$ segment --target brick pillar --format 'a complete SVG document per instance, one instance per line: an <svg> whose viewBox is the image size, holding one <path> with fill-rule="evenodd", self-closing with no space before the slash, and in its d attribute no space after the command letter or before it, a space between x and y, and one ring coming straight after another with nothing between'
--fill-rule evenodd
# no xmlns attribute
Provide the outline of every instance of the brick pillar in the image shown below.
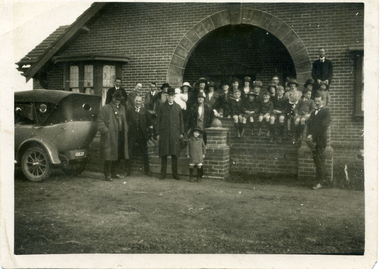
<svg viewBox="0 0 380 269"><path fill-rule="evenodd" d="M207 139L207 148L206 157L204 160L204 177L212 179L226 179L229 175L229 157L230 149L227 143L227 133L230 129L228 128L211 127L206 129Z"/></svg>
<svg viewBox="0 0 380 269"><path fill-rule="evenodd" d="M307 145L306 142L307 126L305 126L303 137L300 148L298 150L298 179L304 180L309 179L314 179L316 174L314 161L313 160L313 156L311 151ZM332 128L328 127L327 132L327 146L325 150L325 159L326 177L326 181L330 183L333 182L333 150L331 146L330 140L331 134L331 129Z"/></svg>

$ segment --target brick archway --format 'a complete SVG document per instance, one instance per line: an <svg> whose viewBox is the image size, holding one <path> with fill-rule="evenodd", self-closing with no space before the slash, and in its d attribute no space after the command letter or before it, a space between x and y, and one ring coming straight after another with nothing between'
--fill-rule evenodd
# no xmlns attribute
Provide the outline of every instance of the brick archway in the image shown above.
<svg viewBox="0 0 380 269"><path fill-rule="evenodd" d="M285 46L292 58L296 71L298 81L302 82L310 77L311 67L311 62L307 50L302 41L294 31L285 23L273 15L254 9L244 8L242 9L235 9L225 10L214 14L204 19L187 32L175 49L173 56L168 69L167 80L170 85L177 86L181 85L187 62L191 53L205 36L216 29L228 25L233 25L244 24L256 26L265 30L277 37Z"/></svg>

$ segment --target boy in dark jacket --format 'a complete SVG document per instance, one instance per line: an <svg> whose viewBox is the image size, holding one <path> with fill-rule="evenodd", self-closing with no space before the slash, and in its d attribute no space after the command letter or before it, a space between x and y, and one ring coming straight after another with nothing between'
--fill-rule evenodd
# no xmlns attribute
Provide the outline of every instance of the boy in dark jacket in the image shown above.
<svg viewBox="0 0 380 269"><path fill-rule="evenodd" d="M243 103L244 107L245 113L243 117L248 120L251 126L251 136L255 135L254 134L254 120L257 116L257 112L259 108L260 103L259 98L259 96L255 94L255 93L252 89L251 91L248 95L248 99Z"/></svg>
<svg viewBox="0 0 380 269"><path fill-rule="evenodd" d="M197 168L197 181L200 183L203 172L203 160L205 157L206 151L206 147L204 142L201 136L202 130L199 126L196 126L193 130L192 135L188 140L188 152L187 157L190 158L189 168L190 178L190 182L193 182L193 170L196 166Z"/></svg>
<svg viewBox="0 0 380 269"><path fill-rule="evenodd" d="M239 137L243 136L244 132L244 125L246 124L246 120L243 116L244 114L244 110L243 101L241 98L241 92L239 89L235 89L233 94L234 98L230 100L230 106L231 116L233 119L234 123L237 133L237 137Z"/></svg>
<svg viewBox="0 0 380 269"><path fill-rule="evenodd" d="M285 111L288 100L284 95L284 89L282 86L278 86L277 91L277 95L275 99L274 100L273 107L273 111L270 120L270 124L271 138L270 143L273 143L274 138L275 134L277 134L278 140L281 144L284 131L284 129ZM275 124L278 119L278 130L279 131L275 132Z"/></svg>
<svg viewBox="0 0 380 269"><path fill-rule="evenodd" d="M270 100L270 93L267 91L266 90L263 94L263 99L260 103L259 109L258 112L259 115L258 120L259 130L258 134L259 136L261 135L261 131L262 123L263 119L265 119L266 123L269 123L273 108L273 104ZM268 129L267 136L270 136L270 133Z"/></svg>

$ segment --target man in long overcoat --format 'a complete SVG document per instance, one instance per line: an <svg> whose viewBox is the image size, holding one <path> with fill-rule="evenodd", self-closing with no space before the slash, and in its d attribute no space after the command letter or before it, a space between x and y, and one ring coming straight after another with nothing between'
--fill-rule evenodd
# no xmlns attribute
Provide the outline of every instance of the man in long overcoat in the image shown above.
<svg viewBox="0 0 380 269"><path fill-rule="evenodd" d="M160 179L164 179L166 177L167 167L167 156L171 154L172 162L172 168L173 178L179 180L179 177L177 169L177 159L180 153L180 140L183 136L184 130L184 125L182 115L182 109L178 104L174 102L174 98L175 92L174 88L168 88L168 97L167 101L160 106L158 110L156 126L157 126L159 145L159 157L161 157L161 175Z"/></svg>
<svg viewBox="0 0 380 269"><path fill-rule="evenodd" d="M97 127L101 134L100 143L100 155L104 160L104 170L105 180L110 181L114 178L117 178L116 171L116 166L121 159L129 159L128 148L128 125L126 119L125 107L121 103L123 96L119 89L112 94L112 101L108 104L100 108L100 109L97 121L98 126Z"/></svg>
<svg viewBox="0 0 380 269"><path fill-rule="evenodd" d="M134 103L134 107L127 107L127 121L129 128L128 141L129 151L129 155L131 158L136 143L138 143L142 154L144 168L144 172L147 176L151 176L151 173L149 167L148 149L147 142L149 138L148 132L148 128L153 130L153 124L151 120L151 116L149 112L146 108L142 107L142 97L138 95L135 98ZM131 164L128 160L127 165L127 175L130 175L131 171Z"/></svg>
<svg viewBox="0 0 380 269"><path fill-rule="evenodd" d="M330 123L330 115L329 108L323 107L322 102L322 96L317 93L315 97L315 101L316 109L311 114L308 122L307 137L306 141L308 145L312 150L314 162L316 166L316 184L312 189L318 189L322 187L322 184L325 180L325 173L326 175L325 166L325 157L324 155L327 144L327 130Z"/></svg>

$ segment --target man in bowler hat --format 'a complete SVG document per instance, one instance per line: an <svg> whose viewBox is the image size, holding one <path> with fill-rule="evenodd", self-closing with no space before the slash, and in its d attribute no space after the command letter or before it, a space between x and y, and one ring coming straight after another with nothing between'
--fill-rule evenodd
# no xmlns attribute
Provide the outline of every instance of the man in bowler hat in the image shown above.
<svg viewBox="0 0 380 269"><path fill-rule="evenodd" d="M128 148L128 125L126 119L125 107L120 103L124 98L120 90L116 90L113 94L111 103L107 104L100 108L97 120L97 127L101 134L100 143L100 155L104 160L104 173L106 181L113 181L111 180L119 177L116 174L116 166L121 159L129 159Z"/></svg>
<svg viewBox="0 0 380 269"><path fill-rule="evenodd" d="M158 133L157 139L159 140L159 156L161 159L161 174L160 179L165 179L167 171L167 158L170 154L172 161L172 171L174 179L179 180L179 177L177 167L177 159L180 153L180 140L183 136L184 130L184 125L182 115L182 109L178 104L174 102L175 88L168 88L168 94L167 101L160 106L157 113L157 120L156 125Z"/></svg>

